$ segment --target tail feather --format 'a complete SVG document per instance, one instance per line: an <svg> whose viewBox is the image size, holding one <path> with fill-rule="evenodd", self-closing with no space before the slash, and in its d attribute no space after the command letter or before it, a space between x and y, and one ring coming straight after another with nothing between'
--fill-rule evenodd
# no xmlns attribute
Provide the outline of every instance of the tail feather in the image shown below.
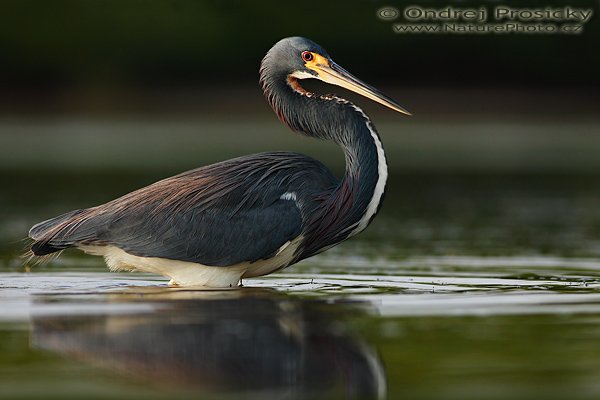
<svg viewBox="0 0 600 400"><path fill-rule="evenodd" d="M29 237L34 240L41 240L45 234L57 226L69 221L74 217L81 214L83 212L87 210L81 209L66 213L57 217L52 218L41 222L34 225L29 231Z"/></svg>
<svg viewBox="0 0 600 400"><path fill-rule="evenodd" d="M56 246L46 242L36 242L31 245L31 250L35 256L42 256L54 253L69 247L69 245Z"/></svg>
<svg viewBox="0 0 600 400"><path fill-rule="evenodd" d="M89 209L82 209L73 211L51 219L39 223L33 226L29 232L29 237L35 241L31 247L32 253L36 256L44 256L71 247L78 242L91 239L94 235L93 231L86 227L84 223L88 220L88 213Z"/></svg>

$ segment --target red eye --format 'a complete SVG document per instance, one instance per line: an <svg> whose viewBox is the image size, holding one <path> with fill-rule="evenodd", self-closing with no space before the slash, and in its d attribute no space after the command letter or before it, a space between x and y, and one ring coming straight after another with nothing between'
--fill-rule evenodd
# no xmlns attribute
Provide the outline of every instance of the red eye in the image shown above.
<svg viewBox="0 0 600 400"><path fill-rule="evenodd" d="M313 60L313 58L314 58L312 53L308 51L303 51L301 55L304 61L308 61L306 62Z"/></svg>

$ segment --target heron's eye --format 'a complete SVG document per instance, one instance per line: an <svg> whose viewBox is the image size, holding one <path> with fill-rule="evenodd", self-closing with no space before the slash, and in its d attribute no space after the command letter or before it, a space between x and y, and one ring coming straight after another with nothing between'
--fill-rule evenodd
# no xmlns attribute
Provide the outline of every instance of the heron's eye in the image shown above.
<svg viewBox="0 0 600 400"><path fill-rule="evenodd" d="M313 60L313 55L312 53L308 51L303 51L301 55L303 60L308 62L309 61Z"/></svg>

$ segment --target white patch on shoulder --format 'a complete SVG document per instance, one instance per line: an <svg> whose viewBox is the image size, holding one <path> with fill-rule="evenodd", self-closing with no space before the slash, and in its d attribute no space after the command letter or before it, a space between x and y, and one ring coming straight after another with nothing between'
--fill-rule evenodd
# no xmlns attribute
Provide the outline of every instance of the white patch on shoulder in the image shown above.
<svg viewBox="0 0 600 400"><path fill-rule="evenodd" d="M111 271L137 271L157 274L169 277L171 285L186 286L200 286L218 288L237 287L241 278L254 277L265 275L290 265L294 258L295 252L302 240L302 235L292 240L287 242L277 251L275 256L269 259L261 260L252 263L246 262L222 267L202 265L204 264L154 257L142 257L133 255L115 246L78 246L79 249L89 254L103 256L107 265Z"/></svg>
<svg viewBox="0 0 600 400"><path fill-rule="evenodd" d="M284 192L280 197L280 199L285 200L290 200L295 201L297 200L297 196L295 192Z"/></svg>

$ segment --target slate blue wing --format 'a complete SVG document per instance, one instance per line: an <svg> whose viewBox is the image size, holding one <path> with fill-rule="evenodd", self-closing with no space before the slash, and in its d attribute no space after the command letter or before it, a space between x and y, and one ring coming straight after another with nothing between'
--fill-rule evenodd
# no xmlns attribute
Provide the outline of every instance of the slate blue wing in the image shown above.
<svg viewBox="0 0 600 400"><path fill-rule="evenodd" d="M194 262L214 266L224 266L270 258L287 242L299 236L303 228L302 202L310 202L311 196L335 186L336 180L322 164L308 157L296 153L278 152L274 153L262 153L230 160L194 170L163 180L100 206L72 213L73 217L56 217L57 224L47 221L32 229L40 252L48 248L60 249L81 244L90 245L110 245L118 247L133 255Z"/></svg>

